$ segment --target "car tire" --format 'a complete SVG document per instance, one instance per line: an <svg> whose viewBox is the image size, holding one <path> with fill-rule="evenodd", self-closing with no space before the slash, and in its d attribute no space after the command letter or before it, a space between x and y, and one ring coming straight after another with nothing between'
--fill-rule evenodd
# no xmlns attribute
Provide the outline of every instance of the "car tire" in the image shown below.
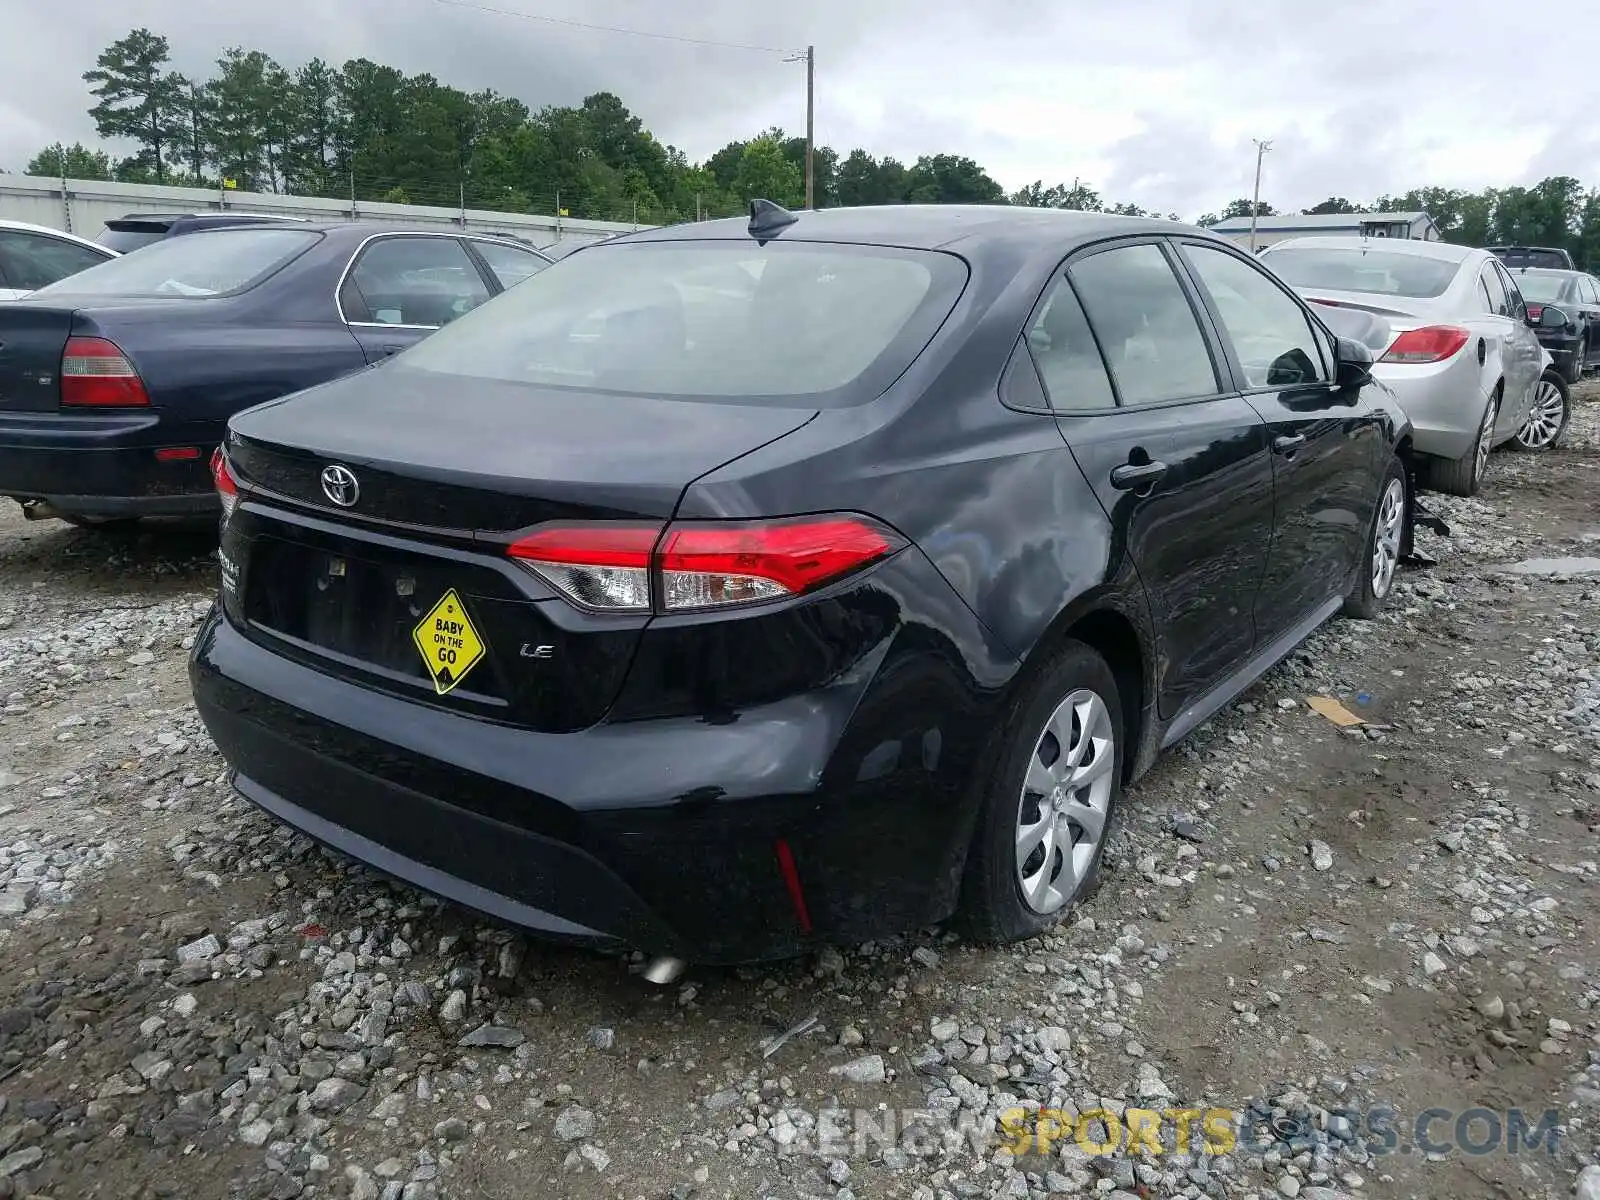
<svg viewBox="0 0 1600 1200"><path fill-rule="evenodd" d="M1493 431L1501 401L1501 386L1497 386L1486 407L1473 446L1459 459L1428 458L1424 469L1427 485L1432 489L1456 496L1469 497L1476 495L1481 485L1493 437Z"/></svg>
<svg viewBox="0 0 1600 1200"><path fill-rule="evenodd" d="M1517 449L1536 453L1549 451L1560 445L1566 434L1571 417L1571 395L1569 383L1563 374L1552 368L1545 371L1536 386L1535 402L1527 420L1510 444Z"/></svg>
<svg viewBox="0 0 1600 1200"><path fill-rule="evenodd" d="M1567 371L1563 373L1566 380L1569 384L1576 384L1583 378L1588 352L1588 345L1586 337L1577 347L1572 357L1570 365Z"/></svg>
<svg viewBox="0 0 1600 1200"><path fill-rule="evenodd" d="M1357 586L1344 600L1343 614L1356 619L1369 620L1376 618L1392 593L1401 560L1410 549L1409 502L1404 465L1398 457L1391 462L1383 477L1358 572Z"/></svg>
<svg viewBox="0 0 1600 1200"><path fill-rule="evenodd" d="M1126 739L1117 681L1104 659L1089 646L1071 639L1058 648L1022 688L1002 720L986 760L995 767L979 785L979 811L964 876L961 916L968 933L981 941L1006 943L1025 939L1052 928L1099 887L1101 862L1119 808Z"/></svg>

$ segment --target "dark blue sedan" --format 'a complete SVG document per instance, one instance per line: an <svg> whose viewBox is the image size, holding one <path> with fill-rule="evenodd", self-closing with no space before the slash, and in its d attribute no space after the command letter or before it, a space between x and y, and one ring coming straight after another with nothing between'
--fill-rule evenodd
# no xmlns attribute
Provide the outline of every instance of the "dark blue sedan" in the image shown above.
<svg viewBox="0 0 1600 1200"><path fill-rule="evenodd" d="M195 515L217 510L208 462L234 412L355 371L391 355L548 265L550 260L525 245L481 235L342 223L220 229L164 240L0 307L0 495L15 498L30 517L60 517L82 524L153 515Z"/></svg>

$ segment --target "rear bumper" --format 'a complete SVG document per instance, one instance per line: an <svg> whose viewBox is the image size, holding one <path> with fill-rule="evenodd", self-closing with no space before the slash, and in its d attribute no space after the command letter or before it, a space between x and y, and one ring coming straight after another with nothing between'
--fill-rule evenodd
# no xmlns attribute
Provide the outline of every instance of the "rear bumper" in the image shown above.
<svg viewBox="0 0 1600 1200"><path fill-rule="evenodd" d="M43 500L62 513L92 516L198 515L216 512L218 506L209 475L209 456L222 434L222 427L166 422L157 412L127 413L0 413L0 494L23 500ZM158 449L195 448L197 458L164 462L155 456Z"/></svg>
<svg viewBox="0 0 1600 1200"><path fill-rule="evenodd" d="M402 880L554 939L728 963L790 956L820 941L864 940L940 920L954 908L970 825L971 713L950 712L944 742L932 736L875 777L847 758L884 758L882 715L874 719L870 676L742 712L735 721L681 718L603 724L575 733L546 734L483 721L370 690L275 654L214 612L198 637L189 668L197 707L246 798L309 835ZM787 844L801 883L798 904L776 847Z"/></svg>
<svg viewBox="0 0 1600 1200"><path fill-rule="evenodd" d="M1539 342L1550 355L1556 367L1564 371L1569 369L1580 345L1580 339L1577 335L1569 336L1541 332L1538 338Z"/></svg>
<svg viewBox="0 0 1600 1200"><path fill-rule="evenodd" d="M1484 385L1484 375L1469 347L1443 364L1376 364L1373 374L1391 388L1412 425L1413 446L1418 453L1449 459L1459 459L1474 447L1489 395Z"/></svg>

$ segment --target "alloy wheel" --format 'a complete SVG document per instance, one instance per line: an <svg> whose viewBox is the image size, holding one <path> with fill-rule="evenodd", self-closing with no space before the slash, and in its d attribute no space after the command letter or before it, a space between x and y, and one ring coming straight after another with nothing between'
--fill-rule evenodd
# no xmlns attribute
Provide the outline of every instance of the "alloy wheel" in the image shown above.
<svg viewBox="0 0 1600 1200"><path fill-rule="evenodd" d="M1475 455L1476 478L1481 480L1487 466L1492 446L1494 430L1498 414L1499 398L1495 397L1488 406L1479 432Z"/></svg>
<svg viewBox="0 0 1600 1200"><path fill-rule="evenodd" d="M1016 877L1026 906L1044 916L1061 910L1080 892L1104 836L1115 778L1115 732L1109 708L1102 697L1087 688L1071 692L1055 709L1038 738L1029 762L1019 803L1015 840Z"/></svg>
<svg viewBox="0 0 1600 1200"><path fill-rule="evenodd" d="M1403 480L1390 479L1380 500L1375 526L1371 578L1373 597L1380 600L1386 597L1391 589L1400 554L1405 508L1405 492Z"/></svg>
<svg viewBox="0 0 1600 1200"><path fill-rule="evenodd" d="M1515 438L1522 447L1533 450L1545 449L1552 445L1561 432L1566 414L1566 400L1560 388L1548 379L1541 379L1533 407L1526 422L1518 432Z"/></svg>

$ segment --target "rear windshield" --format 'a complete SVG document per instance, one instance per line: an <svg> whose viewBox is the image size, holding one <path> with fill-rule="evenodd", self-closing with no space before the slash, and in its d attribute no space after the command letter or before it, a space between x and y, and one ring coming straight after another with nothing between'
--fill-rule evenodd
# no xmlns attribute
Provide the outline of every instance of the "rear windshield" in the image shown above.
<svg viewBox="0 0 1600 1200"><path fill-rule="evenodd" d="M166 227L148 226L116 229L108 227L95 239L97 243L124 254L163 239L166 235Z"/></svg>
<svg viewBox="0 0 1600 1200"><path fill-rule="evenodd" d="M1513 277L1524 300L1545 303L1559 301L1565 297L1571 277L1560 275L1549 275L1525 273L1515 273Z"/></svg>
<svg viewBox="0 0 1600 1200"><path fill-rule="evenodd" d="M1324 289L1416 298L1430 298L1442 295L1460 269L1460 262L1419 255L1373 250L1310 247L1268 248L1261 257L1280 277L1296 289Z"/></svg>
<svg viewBox="0 0 1600 1200"><path fill-rule="evenodd" d="M803 396L819 404L859 402L877 395L916 358L955 304L967 278L964 261L943 253L868 246L794 242L686 241L601 245L558 262L401 354L403 366L432 372L578 389L683 398L737 397L755 401Z"/></svg>
<svg viewBox="0 0 1600 1200"><path fill-rule="evenodd" d="M1495 252L1506 265L1513 267L1523 266L1562 269L1570 266L1564 251L1521 248L1497 249Z"/></svg>
<svg viewBox="0 0 1600 1200"><path fill-rule="evenodd" d="M133 254L107 261L33 294L38 295L56 294L203 298L234 293L248 288L313 244L321 236L310 231L253 227L220 230L164 239Z"/></svg>

